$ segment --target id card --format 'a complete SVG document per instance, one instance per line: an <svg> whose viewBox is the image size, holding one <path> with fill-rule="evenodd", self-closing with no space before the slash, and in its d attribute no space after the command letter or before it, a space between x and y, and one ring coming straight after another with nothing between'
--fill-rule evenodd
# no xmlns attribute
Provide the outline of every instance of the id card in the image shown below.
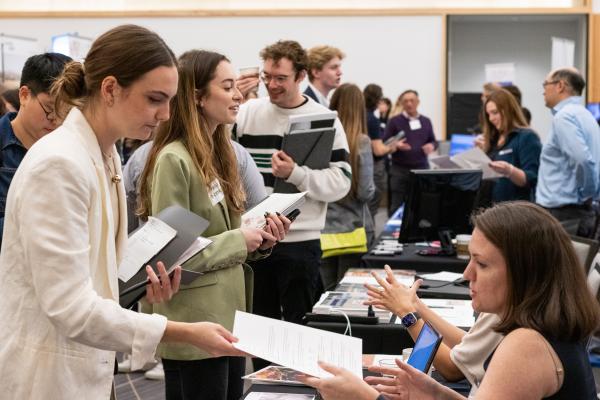
<svg viewBox="0 0 600 400"><path fill-rule="evenodd" d="M223 200L224 196L224 194L221 187L219 182L216 178L210 185L208 189L208 194L211 201L211 204L214 206L218 203Z"/></svg>
<svg viewBox="0 0 600 400"><path fill-rule="evenodd" d="M421 129L422 126L420 120L418 119L414 119L409 121L409 125L411 130L417 130Z"/></svg>

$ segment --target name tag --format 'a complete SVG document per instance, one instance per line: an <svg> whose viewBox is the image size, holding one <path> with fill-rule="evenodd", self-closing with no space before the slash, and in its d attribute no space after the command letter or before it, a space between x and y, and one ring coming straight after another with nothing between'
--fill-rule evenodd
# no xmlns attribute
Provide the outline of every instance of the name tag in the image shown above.
<svg viewBox="0 0 600 400"><path fill-rule="evenodd" d="M210 185L208 189L208 194L212 204L214 206L218 203L223 200L224 196L224 194L221 187L219 182L216 178Z"/></svg>
<svg viewBox="0 0 600 400"><path fill-rule="evenodd" d="M411 130L416 130L421 129L422 126L420 121L419 119L409 120L409 125Z"/></svg>
<svg viewBox="0 0 600 400"><path fill-rule="evenodd" d="M500 156L509 154L513 153L513 149L511 148L507 149L506 149L499 151L498 155L500 155Z"/></svg>

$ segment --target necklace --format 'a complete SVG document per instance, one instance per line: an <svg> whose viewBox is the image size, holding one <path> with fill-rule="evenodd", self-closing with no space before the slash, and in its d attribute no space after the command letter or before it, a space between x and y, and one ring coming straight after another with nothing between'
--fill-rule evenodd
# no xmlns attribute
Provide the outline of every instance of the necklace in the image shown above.
<svg viewBox="0 0 600 400"><path fill-rule="evenodd" d="M102 152L103 158L103 162L105 169L109 176L111 181L116 184L118 184L122 179L120 175L115 173L117 172L113 170L114 165L112 157L112 155Z"/></svg>

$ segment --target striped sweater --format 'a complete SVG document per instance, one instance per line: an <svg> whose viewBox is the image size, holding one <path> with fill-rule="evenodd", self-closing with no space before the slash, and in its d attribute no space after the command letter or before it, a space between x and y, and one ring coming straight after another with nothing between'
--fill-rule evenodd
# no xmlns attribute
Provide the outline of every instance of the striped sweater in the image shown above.
<svg viewBox="0 0 600 400"><path fill-rule="evenodd" d="M344 197L350 189L351 183L351 168L348 162L348 146L345 133L340 121L336 119L335 126L336 130L331 159L328 169L314 170L307 167L296 165L286 182L294 184L299 190L308 192L306 201L301 208L301 212L284 241L291 242L319 239L321 230L324 228L327 207L327 203L336 201ZM239 142L248 149L256 163L264 179L267 192L272 193L275 178L272 173L271 164L271 157L273 153L281 148L283 136L288 123L288 117L292 115L322 112L328 110L310 98L301 106L291 109L281 108L271 103L269 97L251 100L241 106L237 119L235 134Z"/></svg>

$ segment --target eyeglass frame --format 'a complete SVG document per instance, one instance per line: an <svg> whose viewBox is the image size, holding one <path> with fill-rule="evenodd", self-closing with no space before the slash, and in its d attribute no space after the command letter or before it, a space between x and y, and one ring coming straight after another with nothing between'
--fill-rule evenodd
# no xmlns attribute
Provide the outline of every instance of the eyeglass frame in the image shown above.
<svg viewBox="0 0 600 400"><path fill-rule="evenodd" d="M266 77L264 71L261 71L260 76L261 81L266 85L269 85L271 81L275 80L275 83L279 86L281 86L287 82L287 80L293 75L281 75L271 76L269 73Z"/></svg>
<svg viewBox="0 0 600 400"><path fill-rule="evenodd" d="M37 94L32 92L34 98L35 98L43 112L44 112L45 116L48 121L53 122L57 119L56 118L55 110L49 112L46 109L38 98L38 96ZM52 118L50 117L53 113L54 115Z"/></svg>
<svg viewBox="0 0 600 400"><path fill-rule="evenodd" d="M562 81L560 80L555 80L551 81L544 81L542 84L543 88L544 88L549 85L559 84L558 83Z"/></svg>

